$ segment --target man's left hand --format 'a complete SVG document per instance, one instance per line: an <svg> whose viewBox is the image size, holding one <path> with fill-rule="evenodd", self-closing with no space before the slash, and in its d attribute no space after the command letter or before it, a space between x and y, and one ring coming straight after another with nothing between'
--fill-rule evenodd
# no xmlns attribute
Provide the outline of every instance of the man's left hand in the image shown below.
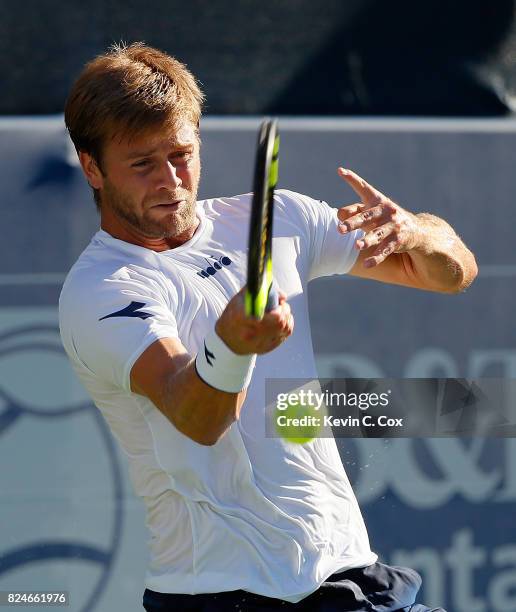
<svg viewBox="0 0 516 612"><path fill-rule="evenodd" d="M361 198L361 202L349 205L338 209L339 232L343 234L360 228L365 232L364 236L356 241L356 248L363 251L372 247L376 247L363 262L365 267L371 267L376 266L385 260L391 254L409 251L418 247L422 238L422 232L418 218L413 214L405 210L353 172L343 168L339 168L338 173Z"/></svg>

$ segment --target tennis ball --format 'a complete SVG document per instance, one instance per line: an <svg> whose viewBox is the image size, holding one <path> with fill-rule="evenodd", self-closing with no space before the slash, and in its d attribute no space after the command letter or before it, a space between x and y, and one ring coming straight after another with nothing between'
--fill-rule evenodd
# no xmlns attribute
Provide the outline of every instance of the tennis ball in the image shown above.
<svg viewBox="0 0 516 612"><path fill-rule="evenodd" d="M274 414L274 422L277 433L283 438L289 442L299 444L303 444L312 441L319 434L324 422L324 411L318 410L316 406L309 404L289 403L287 407L282 409L276 407Z"/></svg>

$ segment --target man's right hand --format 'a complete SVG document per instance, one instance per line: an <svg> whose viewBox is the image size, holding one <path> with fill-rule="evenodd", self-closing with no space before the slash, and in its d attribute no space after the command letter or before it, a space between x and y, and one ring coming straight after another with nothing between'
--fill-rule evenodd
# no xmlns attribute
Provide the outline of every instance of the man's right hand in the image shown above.
<svg viewBox="0 0 516 612"><path fill-rule="evenodd" d="M285 293L279 291L279 303L277 307L266 313L260 321L246 316L244 301L245 287L230 300L215 326L215 331L233 353L242 355L247 354L261 354L269 352L276 348L293 333L294 326L294 319Z"/></svg>

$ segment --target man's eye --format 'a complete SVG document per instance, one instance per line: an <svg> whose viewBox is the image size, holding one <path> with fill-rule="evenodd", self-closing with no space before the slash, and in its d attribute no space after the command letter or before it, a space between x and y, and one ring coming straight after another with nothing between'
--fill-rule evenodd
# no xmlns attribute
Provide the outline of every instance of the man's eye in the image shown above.
<svg viewBox="0 0 516 612"><path fill-rule="evenodd" d="M133 164L132 163L132 167L138 168L142 168L147 166L150 165L150 161L148 160L142 160Z"/></svg>

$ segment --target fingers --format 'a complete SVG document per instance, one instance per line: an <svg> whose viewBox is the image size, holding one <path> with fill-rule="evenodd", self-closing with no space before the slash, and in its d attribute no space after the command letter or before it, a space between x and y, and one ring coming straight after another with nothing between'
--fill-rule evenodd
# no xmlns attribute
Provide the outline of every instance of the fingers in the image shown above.
<svg viewBox="0 0 516 612"><path fill-rule="evenodd" d="M397 227L394 222L390 222L375 228L366 234L356 242L356 247L360 250L364 250L379 244L384 240L390 236L396 231Z"/></svg>
<svg viewBox="0 0 516 612"><path fill-rule="evenodd" d="M338 231L342 234L359 229L363 229L366 234L356 241L356 248L361 251L377 247L371 255L363 259L364 267L372 267L382 263L391 253L409 251L416 248L422 241L420 228L418 224L417 216L405 210L365 181L365 180L350 170L339 167L338 173L360 197L363 202L354 204L339 209L337 213L339 221Z"/></svg>
<svg viewBox="0 0 516 612"><path fill-rule="evenodd" d="M257 340L260 340L257 352L262 353L267 352L276 348L281 344L292 334L294 326L294 318L292 314L290 306L286 300L286 295L277 308L273 311L266 313L256 329Z"/></svg>
<svg viewBox="0 0 516 612"><path fill-rule="evenodd" d="M370 268L378 265L384 261L388 257L397 250L398 245L398 241L395 235L392 235L385 240L381 242L377 249L374 250L371 256L366 258L364 261L364 267Z"/></svg>
<svg viewBox="0 0 516 612"><path fill-rule="evenodd" d="M366 209L368 207L363 203L355 203L338 209L337 214L339 221L343 222L348 218Z"/></svg>
<svg viewBox="0 0 516 612"><path fill-rule="evenodd" d="M294 320L286 293L278 290L278 305L272 311L266 312L261 320L246 316L244 300L245 287L231 299L216 323L215 329L219 336L234 353L241 354L250 354L255 353L262 354L274 349L287 339L292 334L294 327Z"/></svg>
<svg viewBox="0 0 516 612"><path fill-rule="evenodd" d="M287 298L287 294L283 292L280 290L278 290L278 305L280 306L285 303L286 303Z"/></svg>
<svg viewBox="0 0 516 612"><path fill-rule="evenodd" d="M338 231L342 234L361 228L367 231L372 224L377 225L382 221L386 222L390 220L398 208L396 204L383 194L370 185L363 179L352 171L342 168L338 168L338 173L355 191L361 197L362 202L353 204L340 208L337 213L339 221Z"/></svg>
<svg viewBox="0 0 516 612"><path fill-rule="evenodd" d="M365 210L367 206L363 203L353 203L355 204L348 205L344 207L339 208L337 212L337 216L339 221L339 232L340 230L340 225L344 222L349 218Z"/></svg>
<svg viewBox="0 0 516 612"><path fill-rule="evenodd" d="M370 208L366 208L361 212L350 217L346 220L339 223L338 231L342 234L364 227L364 225L377 222L386 218L389 212L384 205L381 206L377 206Z"/></svg>
<svg viewBox="0 0 516 612"><path fill-rule="evenodd" d="M261 354L268 352L276 348L280 345L293 333L294 325L294 318L290 306L287 301L287 295L283 292L279 292L279 302L277 307L270 311L266 312L261 320L251 319L247 318L247 325L242 337L248 346L252 347L252 351Z"/></svg>
<svg viewBox="0 0 516 612"><path fill-rule="evenodd" d="M360 197L363 203L370 205L378 204L385 196L380 192L370 185L361 177L350 170L339 167L337 171L340 177L341 176Z"/></svg>
<svg viewBox="0 0 516 612"><path fill-rule="evenodd" d="M289 322L292 317L291 308L285 298L278 306L277 308L272 311L265 313L263 319L258 324L257 329L263 328L265 333L269 330L283 334L288 328Z"/></svg>

